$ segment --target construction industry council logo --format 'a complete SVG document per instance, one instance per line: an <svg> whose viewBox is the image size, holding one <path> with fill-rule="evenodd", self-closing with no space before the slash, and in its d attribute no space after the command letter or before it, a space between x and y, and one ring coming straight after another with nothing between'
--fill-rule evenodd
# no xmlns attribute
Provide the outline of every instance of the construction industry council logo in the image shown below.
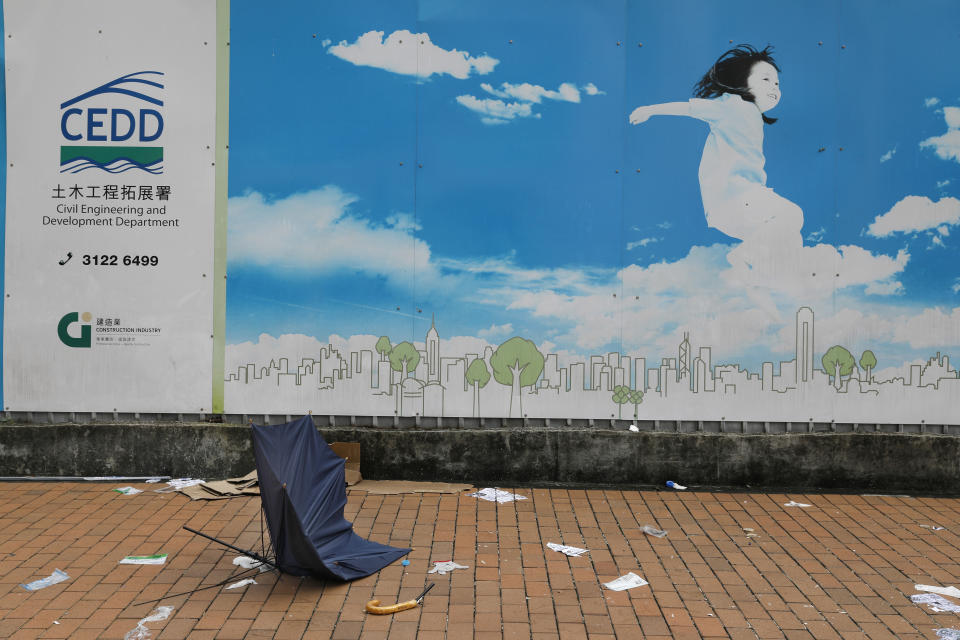
<svg viewBox="0 0 960 640"><path fill-rule="evenodd" d="M67 143L60 146L60 173L76 173L90 169L98 169L114 174L134 170L140 170L153 174L162 174L163 146L150 146L163 134L164 122L160 108L164 102L150 93L157 94L165 87L161 82L164 73L156 71L139 71L122 76L63 102L60 106L60 131Z"/></svg>
<svg viewBox="0 0 960 640"><path fill-rule="evenodd" d="M71 312L64 315L59 321L57 331L60 341L68 347L79 348L90 348L92 341L92 331L91 326L92 314L85 311L82 315L75 312ZM71 325L76 324L81 322L79 338L71 334Z"/></svg>

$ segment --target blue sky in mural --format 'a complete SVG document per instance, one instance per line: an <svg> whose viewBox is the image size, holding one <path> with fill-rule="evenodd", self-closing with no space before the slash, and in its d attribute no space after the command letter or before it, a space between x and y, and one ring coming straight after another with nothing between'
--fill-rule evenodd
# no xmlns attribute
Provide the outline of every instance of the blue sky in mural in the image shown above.
<svg viewBox="0 0 960 640"><path fill-rule="evenodd" d="M955 79L960 11L953 1L923 1L915 8L873 1L772 3L748 2L423 2L292 3L277 7L235 2L231 16L230 181L228 344L257 339L258 334L373 334L421 341L433 314L444 336L476 336L495 344L520 334L561 353L599 353L612 349L665 352L686 329L714 342L718 358L752 361L790 355L792 315L800 305L814 306L828 332L903 360L957 343L958 269L954 266L960 209L960 90ZM803 208L806 244L830 247L810 256L814 268L843 270L840 289L808 290L785 285L774 297L777 311L759 311L749 296L722 282L726 251L737 242L705 224L697 173L708 126L692 119L659 117L634 128L626 117L638 105L689 99L693 85L724 50L738 43L775 46L783 97L763 135L768 185Z"/></svg>

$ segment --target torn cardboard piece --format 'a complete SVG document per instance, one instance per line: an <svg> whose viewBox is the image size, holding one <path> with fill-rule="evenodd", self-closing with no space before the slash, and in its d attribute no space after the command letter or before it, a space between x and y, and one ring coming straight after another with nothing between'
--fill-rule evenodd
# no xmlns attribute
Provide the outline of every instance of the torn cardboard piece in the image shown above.
<svg viewBox="0 0 960 640"><path fill-rule="evenodd" d="M187 487L178 491L180 493L194 500L213 500L226 499L232 496L213 493L205 489L203 485L194 485L196 486Z"/></svg>
<svg viewBox="0 0 960 640"><path fill-rule="evenodd" d="M398 480L362 480L350 488L351 491L364 491L371 494L388 495L410 493L458 493L468 490L473 490L475 486L468 484L463 484L436 482L422 482Z"/></svg>
<svg viewBox="0 0 960 640"><path fill-rule="evenodd" d="M231 478L227 479L227 482L238 484L247 484L251 482L251 481L256 482L258 478L257 477L257 471L253 470L244 476L236 478Z"/></svg>
<svg viewBox="0 0 960 640"><path fill-rule="evenodd" d="M256 471L253 471L242 477L216 481L206 482L180 488L179 492L189 497L193 500L214 500L247 495L260 495Z"/></svg>
<svg viewBox="0 0 960 640"><path fill-rule="evenodd" d="M361 445L357 442L334 442L329 445L332 450L340 457L346 459L345 468L345 479L348 486L354 485L360 482L362 478L360 471L361 461Z"/></svg>

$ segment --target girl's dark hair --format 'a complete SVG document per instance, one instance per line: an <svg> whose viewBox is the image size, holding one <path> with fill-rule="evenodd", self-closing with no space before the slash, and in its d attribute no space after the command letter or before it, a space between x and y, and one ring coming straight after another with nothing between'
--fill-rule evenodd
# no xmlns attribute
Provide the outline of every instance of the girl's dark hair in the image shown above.
<svg viewBox="0 0 960 640"><path fill-rule="evenodd" d="M754 65L758 62L765 62L772 65L779 73L780 69L771 54L773 48L769 45L762 50L758 50L749 44L741 44L736 47L724 52L694 87L694 96L698 98L716 98L725 93L735 94L750 102L754 102L755 98L750 93L747 88L747 80ZM764 122L771 125L778 120L761 114Z"/></svg>

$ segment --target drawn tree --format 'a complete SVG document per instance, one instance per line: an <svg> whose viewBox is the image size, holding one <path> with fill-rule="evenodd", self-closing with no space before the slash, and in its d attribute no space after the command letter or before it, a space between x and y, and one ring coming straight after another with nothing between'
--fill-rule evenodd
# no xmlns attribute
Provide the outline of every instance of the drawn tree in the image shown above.
<svg viewBox="0 0 960 640"><path fill-rule="evenodd" d="M519 337L513 337L500 345L490 358L490 362L495 380L501 384L511 387L511 396L509 417L523 417L521 391L522 387L534 385L543 371L544 365L544 357L533 342Z"/></svg>
<svg viewBox="0 0 960 640"><path fill-rule="evenodd" d="M404 341L395 346L389 353L391 368L395 371L402 372L401 377L401 382L408 377L408 372L415 369L418 365L420 360L420 356L418 352L410 342Z"/></svg>
<svg viewBox="0 0 960 640"><path fill-rule="evenodd" d="M876 367L877 361L876 357L871 350L865 350L862 355L859 361L859 364L865 371L866 382L870 382L872 378L872 370Z"/></svg>
<svg viewBox="0 0 960 640"><path fill-rule="evenodd" d="M382 336L376 341L375 349L380 356L381 361L385 361L392 349L391 342L387 336Z"/></svg>
<svg viewBox="0 0 960 640"><path fill-rule="evenodd" d="M482 358L476 358L471 363L467 369L465 376L467 383L473 386L474 391L473 408L473 417L479 417L479 390L485 387L491 376L486 364Z"/></svg>
<svg viewBox="0 0 960 640"><path fill-rule="evenodd" d="M643 392L639 390L631 390L628 394L627 402L634 405L634 419L638 418L638 405L642 403L643 399Z"/></svg>
<svg viewBox="0 0 960 640"><path fill-rule="evenodd" d="M851 374L855 365L855 360L853 355L845 348L839 345L834 345L822 356L822 364L824 371L834 379L834 386L838 391L841 386L841 378Z"/></svg>
<svg viewBox="0 0 960 640"><path fill-rule="evenodd" d="M612 399L618 406L618 418L622 418L622 406L629 401L630 389L626 386L621 385L615 387L613 392Z"/></svg>

